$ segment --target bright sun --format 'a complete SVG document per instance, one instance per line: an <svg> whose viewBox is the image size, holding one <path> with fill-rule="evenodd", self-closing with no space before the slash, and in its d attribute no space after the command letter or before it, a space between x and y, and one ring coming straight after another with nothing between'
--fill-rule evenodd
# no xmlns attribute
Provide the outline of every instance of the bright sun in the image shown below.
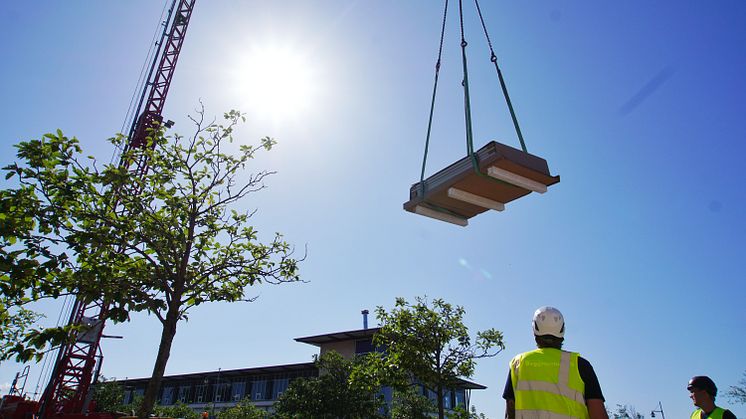
<svg viewBox="0 0 746 419"><path fill-rule="evenodd" d="M237 91L240 96L241 109L269 119L280 120L299 117L311 107L318 85L318 80L314 80L314 70L307 57L297 51L287 47L270 46L252 48L241 60L233 70Z"/></svg>

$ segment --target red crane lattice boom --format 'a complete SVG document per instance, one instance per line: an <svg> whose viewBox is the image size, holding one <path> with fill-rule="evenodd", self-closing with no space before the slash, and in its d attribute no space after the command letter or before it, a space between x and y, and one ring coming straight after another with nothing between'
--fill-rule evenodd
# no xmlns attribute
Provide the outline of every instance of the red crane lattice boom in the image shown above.
<svg viewBox="0 0 746 419"><path fill-rule="evenodd" d="M102 301L86 302L78 298L73 308L68 325L87 325L86 330L73 336L73 341L62 346L59 351L51 379L40 400L39 419L49 419L62 417L69 419L97 416L101 419L111 417L105 413L89 413L90 391L94 378L103 330L108 311L108 304ZM147 146L148 129L161 125L163 119L162 114L163 109L196 0L173 0L168 18L164 23L164 29L135 113L136 117L131 126L125 150ZM142 176L147 172L148 163L144 158L134 163L123 159L119 164Z"/></svg>

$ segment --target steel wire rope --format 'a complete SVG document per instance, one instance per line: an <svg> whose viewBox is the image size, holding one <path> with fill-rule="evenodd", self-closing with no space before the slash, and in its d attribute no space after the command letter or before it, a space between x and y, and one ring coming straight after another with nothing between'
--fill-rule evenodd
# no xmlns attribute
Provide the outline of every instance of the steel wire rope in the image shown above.
<svg viewBox="0 0 746 419"><path fill-rule="evenodd" d="M471 111L468 71L466 48L469 45L465 38L463 10L463 0L459 0L459 16L461 40L463 79L462 83L464 90L464 105L465 125L467 148L468 157L470 158L474 172L479 176L492 182L507 185L504 181L490 176L480 171L479 166L478 157L473 148L473 131Z"/></svg>
<svg viewBox="0 0 746 419"><path fill-rule="evenodd" d="M427 132L420 181L419 183L421 196L424 198L426 190L424 176L428 151L430 138L438 83L439 77L444 39L445 29L447 17L448 4L448 0L444 0L444 8L438 53L438 58L436 62L436 68L433 91L429 116ZM427 203L428 208L458 217L462 217L460 215L446 208L444 208L433 203Z"/></svg>
<svg viewBox="0 0 746 419"><path fill-rule="evenodd" d="M465 39L464 29L463 8L463 1L459 0L459 21L461 40L462 56L463 76L462 85L464 89L465 120L467 148L467 156L470 157L474 171L479 175L492 181L503 184L505 183L501 180L490 177L480 172L476 155L473 151L473 135L470 103L466 51L466 47L468 44ZM419 182L421 195L424 199L426 189L424 179L424 174L427 156L433 116L441 59L447 14L448 0L445 3L438 56L436 67L435 79L429 119L420 182ZM437 211L461 217L461 215L433 203L426 203L428 207Z"/></svg>
<svg viewBox="0 0 746 419"><path fill-rule="evenodd" d="M470 95L468 77L468 72L466 48L469 45L465 39L463 12L463 0L459 0L459 19L461 40L462 60L462 65L463 77L462 82L464 97L464 113L467 148L467 154L471 157L474 168L478 173L478 164L476 160L476 156L473 151L473 136L471 112L470 101Z"/></svg>
<svg viewBox="0 0 746 419"><path fill-rule="evenodd" d="M421 172L420 185L424 196L424 176L426 167L426 163L429 146L435 103L440 70L446 22L448 6L448 0L444 0L444 9L442 21L438 53L438 57L436 62L435 69L434 83L431 101L424 152Z"/></svg>
<svg viewBox="0 0 746 419"><path fill-rule="evenodd" d="M436 68L433 92L429 117L427 133L420 181L419 183L421 196L424 198L426 190L424 178L425 169L432 124L439 74L441 63L442 53L447 16L448 4L448 0L445 0L444 5L444 10L442 22L438 54L438 58L436 64ZM460 215L448 209L432 203L427 203L426 206L434 210L458 217L462 217Z"/></svg>
<svg viewBox="0 0 746 419"><path fill-rule="evenodd" d="M44 352L41 370L38 377L34 392L34 397L39 394L39 387L42 381L47 382L49 381L51 374L51 363L48 362L51 354L56 354L60 347L53 347ZM66 295L63 300L62 308L60 308L58 317L56 321L56 327L59 327L62 323L62 318L68 318L72 310L72 306L70 303L70 295Z"/></svg>
<svg viewBox="0 0 746 419"><path fill-rule="evenodd" d="M486 38L490 52L490 61L493 62L497 73L503 94L505 99L519 140L523 151L528 153L522 133L508 93L507 87L504 78L497 62L497 58L484 20L478 0L474 0L482 28Z"/></svg>

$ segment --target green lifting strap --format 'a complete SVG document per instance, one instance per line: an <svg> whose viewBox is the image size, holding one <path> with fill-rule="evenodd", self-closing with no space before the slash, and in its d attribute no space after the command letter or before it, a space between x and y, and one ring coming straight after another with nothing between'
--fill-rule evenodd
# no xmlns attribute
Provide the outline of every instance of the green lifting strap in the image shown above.
<svg viewBox="0 0 746 419"><path fill-rule="evenodd" d="M483 173L479 169L479 164L478 159L473 147L473 134L470 101L470 96L468 78L468 71L466 51L468 44L465 39L464 31L463 8L463 0L459 0L459 16L461 40L463 79L462 83L464 90L464 102L465 124L467 148L467 154L471 159L474 172L478 175L493 182L507 185L509 184L499 179L494 178Z"/></svg>
<svg viewBox="0 0 746 419"><path fill-rule="evenodd" d="M439 47L438 52L438 56L435 67L435 74L433 91L432 96L426 137L425 148L422 165L420 183L423 195L424 195L424 177L432 125L436 97L442 53L448 5L448 0L445 0L444 7L444 11L442 21Z"/></svg>
<svg viewBox="0 0 746 419"><path fill-rule="evenodd" d="M464 107L467 153L471 159L473 168L478 175L502 184L508 184L502 180L496 179L482 173L479 169L477 156L474 152L473 141L473 131L472 124L466 48L468 44L465 39L464 31L463 0L459 0L459 18L461 41L463 78L462 83L464 95ZM430 108L420 180L420 190L423 197L426 192L424 178L432 126L441 62L448 7L448 0L444 0L444 6L437 60L435 67L435 76ZM528 153L508 92L502 73L498 65L496 56L485 23L478 0L474 1L490 51L490 61L494 64L505 99L523 152ZM452 211L429 204L432 208L443 212L452 213Z"/></svg>
<svg viewBox="0 0 746 419"><path fill-rule="evenodd" d="M490 51L490 61L494 64L500 83L503 94L505 99L519 140L524 153L528 153L526 145L520 129L518 121L514 111L502 73L497 62L497 58L493 48L479 4L478 0L475 0L476 8L480 19L481 25L487 41Z"/></svg>

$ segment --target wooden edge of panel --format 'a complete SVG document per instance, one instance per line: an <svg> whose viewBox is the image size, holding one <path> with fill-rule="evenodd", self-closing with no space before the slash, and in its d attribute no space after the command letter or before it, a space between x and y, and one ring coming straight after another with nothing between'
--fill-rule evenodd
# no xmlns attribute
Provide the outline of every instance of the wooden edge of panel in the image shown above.
<svg viewBox="0 0 746 419"><path fill-rule="evenodd" d="M474 194L454 187L450 187L447 192L448 197L485 208L492 209L498 211L502 211L506 208L503 203Z"/></svg>
<svg viewBox="0 0 746 419"><path fill-rule="evenodd" d="M495 166L492 166L487 169L487 174L492 177L503 181L522 188L544 194L547 190L547 186L539 182L511 172Z"/></svg>
<svg viewBox="0 0 746 419"><path fill-rule="evenodd" d="M469 221L465 218L460 217L435 210L421 205L417 205L414 210L415 213L421 215L447 222L461 226L467 226Z"/></svg>

